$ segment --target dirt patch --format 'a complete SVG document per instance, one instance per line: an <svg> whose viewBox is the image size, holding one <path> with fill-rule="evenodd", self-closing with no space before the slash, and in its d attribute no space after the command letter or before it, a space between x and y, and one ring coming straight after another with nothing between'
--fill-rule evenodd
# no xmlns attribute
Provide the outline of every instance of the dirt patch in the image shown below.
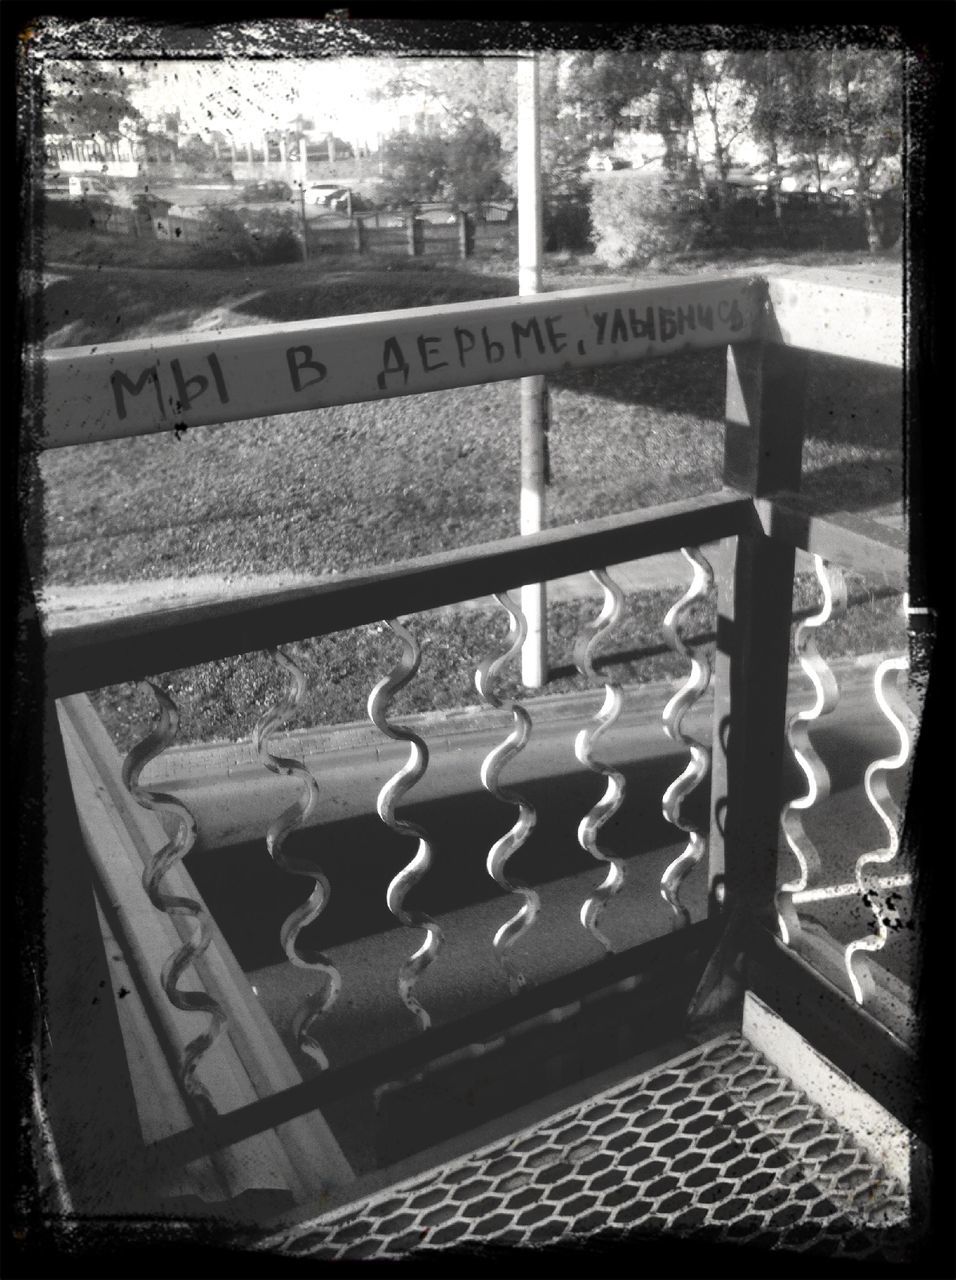
<svg viewBox="0 0 956 1280"><path fill-rule="evenodd" d="M282 572L256 575L206 574L188 578L162 578L144 581L116 582L77 586L48 586L42 594L38 603L49 629L53 630L173 607L260 594L265 591L313 585L329 580L318 576Z"/></svg>

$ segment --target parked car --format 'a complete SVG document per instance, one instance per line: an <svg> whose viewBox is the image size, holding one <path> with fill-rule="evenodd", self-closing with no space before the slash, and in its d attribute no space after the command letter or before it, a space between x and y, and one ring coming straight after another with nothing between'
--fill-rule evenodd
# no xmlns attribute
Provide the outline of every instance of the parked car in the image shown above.
<svg viewBox="0 0 956 1280"><path fill-rule="evenodd" d="M293 195L292 187L286 182L277 180L266 180L246 184L242 190L242 198L247 201L260 202L274 202L291 200Z"/></svg>
<svg viewBox="0 0 956 1280"><path fill-rule="evenodd" d="M727 188L736 193L759 193L768 189L771 175L766 165L752 164L754 165L731 165L727 172L726 181ZM705 180L709 188L718 188L720 184L717 170L715 165L708 163L702 166Z"/></svg>
<svg viewBox="0 0 956 1280"><path fill-rule="evenodd" d="M307 187L305 197L306 203L346 212L349 205L350 192L348 188L336 184L322 183L314 183Z"/></svg>
<svg viewBox="0 0 956 1280"><path fill-rule="evenodd" d="M632 161L606 152L592 152L587 161L587 169L591 172L608 172L632 167Z"/></svg>
<svg viewBox="0 0 956 1280"><path fill-rule="evenodd" d="M431 225L449 225L457 222L457 214L447 203L424 203L418 205L416 209L416 218Z"/></svg>

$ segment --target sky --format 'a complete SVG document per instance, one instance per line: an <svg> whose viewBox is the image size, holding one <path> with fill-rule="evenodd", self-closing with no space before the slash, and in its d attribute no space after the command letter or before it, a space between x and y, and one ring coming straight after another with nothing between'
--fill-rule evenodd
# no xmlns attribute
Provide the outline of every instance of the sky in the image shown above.
<svg viewBox="0 0 956 1280"><path fill-rule="evenodd" d="M395 104L381 104L372 100L371 92L389 70L383 59L341 59L262 61L239 59L219 61L167 61L137 65L147 82L132 95L136 105L149 116L178 107L187 131L235 132L238 138L289 123L298 113L314 120L317 128L328 127L350 140L368 138L371 142L379 131L389 131L389 118L394 118Z"/></svg>

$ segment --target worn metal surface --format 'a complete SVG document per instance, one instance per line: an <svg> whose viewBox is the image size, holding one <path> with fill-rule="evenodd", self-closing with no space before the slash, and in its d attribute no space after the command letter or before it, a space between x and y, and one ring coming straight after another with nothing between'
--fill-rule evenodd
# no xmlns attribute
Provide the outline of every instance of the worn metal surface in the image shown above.
<svg viewBox="0 0 956 1280"><path fill-rule="evenodd" d="M757 330L766 291L764 282L741 278L710 278L678 283L666 279L645 285L571 290L540 295L245 328L43 352L44 401L39 446L52 447L233 421L544 374L750 340Z"/></svg>
<svg viewBox="0 0 956 1280"><path fill-rule="evenodd" d="M771 278L768 335L772 340L810 351L902 368L903 352L903 304L900 283L895 280L882 280L832 271Z"/></svg>
<svg viewBox="0 0 956 1280"><path fill-rule="evenodd" d="M904 531L855 512L822 511L799 493L782 491L769 498L756 499L755 505L762 527L770 537L862 574L882 576L888 583L904 588L907 577L907 536Z"/></svg>
<svg viewBox="0 0 956 1280"><path fill-rule="evenodd" d="M340 1260L394 1258L486 1243L526 1246L588 1238L599 1234L660 1233L724 1240L769 1249L806 1251L833 1257L891 1255L894 1247L905 1250L910 1208L903 1187L826 1114L737 1033L730 1033L511 1137L341 1209L314 1218L268 1238L261 1247L270 1253Z"/></svg>
<svg viewBox="0 0 956 1280"><path fill-rule="evenodd" d="M752 503L738 494L720 491L704 496L458 550L446 551L300 588L279 588L236 599L178 607L50 631L46 646L48 689L54 696L78 692L314 636L476 598L522 585L675 549L683 545L701 545L758 525Z"/></svg>
<svg viewBox="0 0 956 1280"><path fill-rule="evenodd" d="M874 695L879 707L898 735L899 747L893 755L875 760L868 767L863 782L868 801L886 829L887 841L885 848L862 854L857 860L855 871L856 884L873 916L873 934L850 942L844 953L846 969L855 999L861 1005L873 991L873 980L865 965L855 960L861 953L876 952L885 947L888 937L889 916L882 894L882 886L873 883L872 874L867 872L869 866L883 866L893 862L899 850L900 811L887 786L886 774L904 767L909 759L915 728L914 719L898 690L891 686L887 689L886 678L891 672L903 673L909 670L909 658L904 656L888 658L880 664L874 675Z"/></svg>

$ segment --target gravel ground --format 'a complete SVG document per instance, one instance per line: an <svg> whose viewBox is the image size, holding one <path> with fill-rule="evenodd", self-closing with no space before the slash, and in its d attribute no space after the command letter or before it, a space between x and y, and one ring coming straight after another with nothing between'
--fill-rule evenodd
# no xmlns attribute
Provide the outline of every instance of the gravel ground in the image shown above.
<svg viewBox="0 0 956 1280"><path fill-rule="evenodd" d="M188 431L181 440L166 434L50 451L39 462L44 530L36 576L50 601L81 608L83 599L62 593L82 589L93 608L148 598L173 603L250 580L277 583L346 572L517 533L519 384L501 383ZM587 371L551 379L549 525L568 523L711 491L719 486L723 444L724 353L716 350ZM189 273L68 270L50 286L48 316L76 305L95 332L119 326L118 336L201 325L216 313L227 323L253 323L459 300L514 291L507 277L402 263L394 270L330 270L310 279L301 269ZM875 367L815 358L811 375L804 489L834 506L891 516L900 510L903 481L899 375ZM250 708L274 681L262 671L248 673L248 690L226 691L226 671L197 678L181 673L178 683L199 717L191 736L247 730ZM856 636L843 635L844 652L869 651L897 629L889 602L882 602ZM346 670L334 659L320 699L323 719L351 719L354 709L335 684ZM435 642L454 666L462 646L480 655L485 632L471 640L451 629ZM656 593L640 607L637 629L659 624L675 593ZM462 695L437 676L422 683L425 706ZM551 281L569 288L627 277L575 275L572 263ZM129 723L126 694L106 697L114 727ZM343 662L356 674L372 659L363 642ZM579 621L561 617L557 628L571 636ZM875 270L869 261L855 264L861 274Z"/></svg>

